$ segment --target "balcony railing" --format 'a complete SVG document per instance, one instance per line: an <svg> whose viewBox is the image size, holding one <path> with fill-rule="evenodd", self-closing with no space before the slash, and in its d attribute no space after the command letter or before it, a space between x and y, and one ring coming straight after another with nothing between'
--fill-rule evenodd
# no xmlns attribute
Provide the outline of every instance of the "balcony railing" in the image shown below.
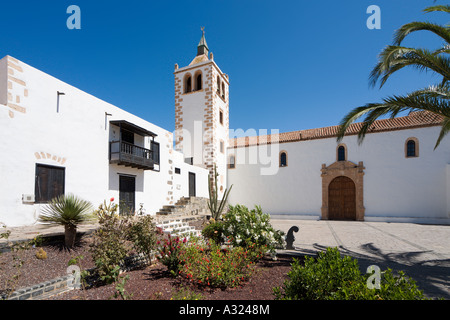
<svg viewBox="0 0 450 320"><path fill-rule="evenodd" d="M147 170L153 170L155 164L159 165L159 150L151 150L141 147L122 141L111 141L110 144L110 163L127 166L140 169Z"/></svg>

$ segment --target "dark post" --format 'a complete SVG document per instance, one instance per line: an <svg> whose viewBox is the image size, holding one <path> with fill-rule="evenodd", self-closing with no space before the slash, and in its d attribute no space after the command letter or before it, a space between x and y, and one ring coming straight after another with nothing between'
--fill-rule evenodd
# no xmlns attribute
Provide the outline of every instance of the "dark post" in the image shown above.
<svg viewBox="0 0 450 320"><path fill-rule="evenodd" d="M293 233L296 232L296 234L299 230L300 229L296 226L294 226L290 228L286 236L286 249L289 250L295 250L295 248L293 245L295 238Z"/></svg>

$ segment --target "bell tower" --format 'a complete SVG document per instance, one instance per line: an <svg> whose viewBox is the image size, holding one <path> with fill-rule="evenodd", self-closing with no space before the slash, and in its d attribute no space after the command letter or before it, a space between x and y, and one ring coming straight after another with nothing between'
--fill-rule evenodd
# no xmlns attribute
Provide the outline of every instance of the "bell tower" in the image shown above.
<svg viewBox="0 0 450 320"><path fill-rule="evenodd" d="M229 76L223 73L214 60L213 55L210 51L206 41L204 28L202 28L202 36L197 48L197 54L188 66L179 68L177 63L174 70L175 83L175 149L184 154L186 162L208 169L212 174L215 164L219 175L219 195L222 195L227 185L227 152L229 132Z"/></svg>

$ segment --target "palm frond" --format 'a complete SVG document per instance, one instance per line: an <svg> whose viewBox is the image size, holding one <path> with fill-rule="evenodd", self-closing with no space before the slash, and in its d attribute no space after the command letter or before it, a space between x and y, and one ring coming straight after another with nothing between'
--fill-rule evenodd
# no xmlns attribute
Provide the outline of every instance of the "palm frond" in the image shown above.
<svg viewBox="0 0 450 320"><path fill-rule="evenodd" d="M448 5L437 5L435 6L431 6L424 9L423 11L427 13L434 12L438 12L436 11L450 13L450 6Z"/></svg>
<svg viewBox="0 0 450 320"><path fill-rule="evenodd" d="M346 132L350 125L358 119L364 117L358 133L358 143L361 144L375 121L381 117L385 116L389 116L394 119L399 113L406 111L427 111L443 117L443 119L450 119L450 103L448 100L449 92L440 92L444 87L435 86L412 92L405 96L394 96L386 98L380 103L370 103L352 110L341 120L337 138L338 142L344 138ZM438 140L439 143L448 131L444 131Z"/></svg>
<svg viewBox="0 0 450 320"><path fill-rule="evenodd" d="M450 118L444 118L442 125L442 127L436 143L434 149L436 149L440 144L443 138L449 133L450 129Z"/></svg>
<svg viewBox="0 0 450 320"><path fill-rule="evenodd" d="M392 74L404 68L409 66L421 71L431 71L443 77L443 79L450 79L450 60L447 56L435 55L433 52L426 49L418 49L399 46L388 46L379 54L379 61L370 74L369 79L369 83L374 87L380 79L380 86L381 88Z"/></svg>
<svg viewBox="0 0 450 320"><path fill-rule="evenodd" d="M43 208L38 220L40 222L46 224L56 224L66 226L74 226L93 219L92 212L92 204L71 194L67 195L62 195L52 200L48 205Z"/></svg>
<svg viewBox="0 0 450 320"><path fill-rule="evenodd" d="M393 44L396 45L400 45L405 38L405 37L414 32L419 31L429 31L433 33L443 39L446 43L450 43L450 32L449 28L436 24L428 22L412 22L404 25L399 29L395 32Z"/></svg>

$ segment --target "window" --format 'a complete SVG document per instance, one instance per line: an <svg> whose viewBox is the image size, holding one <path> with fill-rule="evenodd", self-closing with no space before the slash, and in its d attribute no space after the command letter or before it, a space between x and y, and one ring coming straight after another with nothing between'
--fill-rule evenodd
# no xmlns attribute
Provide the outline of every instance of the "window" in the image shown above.
<svg viewBox="0 0 450 320"><path fill-rule="evenodd" d="M220 124L224 125L223 124L223 112L221 109L219 112L219 120Z"/></svg>
<svg viewBox="0 0 450 320"><path fill-rule="evenodd" d="M417 138L409 138L406 140L405 147L405 157L410 158L419 156L419 142Z"/></svg>
<svg viewBox="0 0 450 320"><path fill-rule="evenodd" d="M286 151L282 151L280 154L279 161L279 166L282 167L286 167L287 165L287 153Z"/></svg>
<svg viewBox="0 0 450 320"><path fill-rule="evenodd" d="M160 164L160 145L158 142L152 141L150 143L151 148L149 149L152 151L151 156L155 164Z"/></svg>
<svg viewBox="0 0 450 320"><path fill-rule="evenodd" d="M35 203L48 203L53 199L61 195L64 195L65 189L65 168L50 166L46 165L36 164L35 187Z"/></svg>
<svg viewBox="0 0 450 320"><path fill-rule="evenodd" d="M126 142L132 144L134 144L134 133L131 132L124 129L122 129L121 134L121 136L122 142Z"/></svg>
<svg viewBox="0 0 450 320"><path fill-rule="evenodd" d="M223 153L224 153L224 142L222 139L220 142L220 152Z"/></svg>
<svg viewBox="0 0 450 320"><path fill-rule="evenodd" d="M337 161L346 161L346 148L342 145L338 147L338 152L337 152L338 154L337 159L338 157Z"/></svg>
<svg viewBox="0 0 450 320"><path fill-rule="evenodd" d="M196 82L196 86L195 90L201 90L202 88L202 76L201 72L197 74L195 78Z"/></svg>
<svg viewBox="0 0 450 320"><path fill-rule="evenodd" d="M175 174L181 174L181 169L179 168L175 168Z"/></svg>
<svg viewBox="0 0 450 320"><path fill-rule="evenodd" d="M192 78L190 74L188 74L185 76L184 87L184 93L188 93L192 91Z"/></svg>
<svg viewBox="0 0 450 320"><path fill-rule="evenodd" d="M225 99L225 83L222 82L222 98Z"/></svg>
<svg viewBox="0 0 450 320"><path fill-rule="evenodd" d="M230 169L234 169L235 167L235 155L231 155L229 158L229 162L228 167Z"/></svg>
<svg viewBox="0 0 450 320"><path fill-rule="evenodd" d="M217 94L221 95L220 94L220 78L221 77L217 76Z"/></svg>

